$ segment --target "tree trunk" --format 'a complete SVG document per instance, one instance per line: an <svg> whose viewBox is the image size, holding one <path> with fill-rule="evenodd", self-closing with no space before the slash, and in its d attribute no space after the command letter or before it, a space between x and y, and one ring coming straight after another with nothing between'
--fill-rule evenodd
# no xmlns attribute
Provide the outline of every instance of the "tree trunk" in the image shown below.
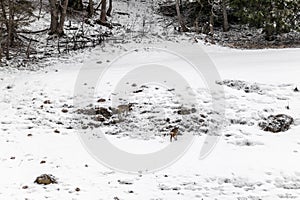
<svg viewBox="0 0 300 200"><path fill-rule="evenodd" d="M59 36L62 36L64 33L64 25L65 19L67 12L68 0L64 0L61 10L59 24L57 32Z"/></svg>
<svg viewBox="0 0 300 200"><path fill-rule="evenodd" d="M99 18L96 22L101 25L105 26L111 29L112 29L112 24L108 23L107 20L106 4L107 3L106 0L102 0L101 3L101 9L100 20Z"/></svg>
<svg viewBox="0 0 300 200"><path fill-rule="evenodd" d="M227 0L222 0L222 4L223 20L223 31L226 32L229 30L228 18L227 11Z"/></svg>
<svg viewBox="0 0 300 200"><path fill-rule="evenodd" d="M209 21L209 34L212 35L213 35L214 31L214 0L212 0L210 3L211 7Z"/></svg>
<svg viewBox="0 0 300 200"><path fill-rule="evenodd" d="M94 14L94 7L93 0L89 0L88 8L87 9L89 18L90 16L91 18Z"/></svg>
<svg viewBox="0 0 300 200"><path fill-rule="evenodd" d="M9 3L9 21L8 38L9 43L8 41L8 43L11 48L14 44L15 36L16 31L15 33L14 20L15 20L14 17L14 1L10 0L8 1Z"/></svg>
<svg viewBox="0 0 300 200"><path fill-rule="evenodd" d="M5 8L4 0L1 0L0 3L1 3L2 17L4 21L4 23L6 27L7 31L9 27L6 11Z"/></svg>
<svg viewBox="0 0 300 200"><path fill-rule="evenodd" d="M210 30L209 34L213 35L214 31L214 17L213 13L211 13L209 23L209 30Z"/></svg>
<svg viewBox="0 0 300 200"><path fill-rule="evenodd" d="M276 27L274 25L274 20L270 10L268 14L265 17L265 22L264 26L265 38L267 41L271 41L275 39ZM272 6L272 3L270 3L270 6Z"/></svg>
<svg viewBox="0 0 300 200"><path fill-rule="evenodd" d="M9 23L6 12L5 7L4 0L1 0L0 3L1 3L2 17L4 21L5 27L6 25L6 31L8 35L9 26ZM6 39L5 44L6 45L6 49L5 53L6 59L9 59L9 48L8 39Z"/></svg>
<svg viewBox="0 0 300 200"><path fill-rule="evenodd" d="M2 60L2 51L3 53L2 46L2 38L3 32L2 34L3 26L3 22L1 22L0 31L0 63Z"/></svg>
<svg viewBox="0 0 300 200"><path fill-rule="evenodd" d="M64 25L65 19L67 12L68 0L63 0L59 1L63 4L58 3L60 2L56 0L49 0L50 5L51 19L50 30L49 34L57 34L58 36L62 36L64 33Z"/></svg>
<svg viewBox="0 0 300 200"><path fill-rule="evenodd" d="M101 10L100 19L100 23L105 24L106 24L107 20L106 22L106 0L102 0Z"/></svg>
<svg viewBox="0 0 300 200"><path fill-rule="evenodd" d="M11 0L6 1L7 3L7 5L5 5L5 1L3 0L0 1L1 5L1 10L3 21L1 24L2 27L2 23L4 23L6 27L6 38L5 45L6 47L5 51L6 59L10 59L9 54L10 46L11 48L14 44L14 40L16 32L15 30L14 17L14 2ZM5 8L5 7L7 6L8 8L8 15ZM2 41L2 36L0 41L1 43ZM1 31L2 33L2 29L1 27ZM2 52L2 47L1 50Z"/></svg>
<svg viewBox="0 0 300 200"><path fill-rule="evenodd" d="M176 10L179 24L181 29L179 30L182 32L187 32L188 30L188 28L186 27L180 11L180 9L179 0L176 0Z"/></svg>
<svg viewBox="0 0 300 200"><path fill-rule="evenodd" d="M275 29L273 25L273 24L267 22L264 28L265 35L265 39L268 41L270 41L274 40L274 35Z"/></svg>
<svg viewBox="0 0 300 200"><path fill-rule="evenodd" d="M199 32L199 24L198 19L196 19L194 25L195 23L195 30L196 34L199 34L200 30Z"/></svg>
<svg viewBox="0 0 300 200"><path fill-rule="evenodd" d="M109 0L109 7L107 11L107 16L111 16L112 8L112 0Z"/></svg>
<svg viewBox="0 0 300 200"><path fill-rule="evenodd" d="M52 35L50 34L55 34L57 33L58 23L59 16L58 5L59 7L57 0L49 0L50 7L51 19L50 30L49 34Z"/></svg>

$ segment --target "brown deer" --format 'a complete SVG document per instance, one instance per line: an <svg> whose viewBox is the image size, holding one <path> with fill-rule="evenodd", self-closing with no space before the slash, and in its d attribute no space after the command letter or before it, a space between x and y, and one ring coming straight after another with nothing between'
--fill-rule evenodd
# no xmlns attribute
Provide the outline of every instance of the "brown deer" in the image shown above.
<svg viewBox="0 0 300 200"><path fill-rule="evenodd" d="M120 104L117 108L118 117L120 121L122 118L122 116L125 117L128 115L129 111L133 110L132 109L133 103L128 103L130 104L121 105Z"/></svg>
<svg viewBox="0 0 300 200"><path fill-rule="evenodd" d="M176 127L172 129L170 133L170 142L172 142L173 137L175 141L176 139L177 141L178 129L179 131L178 127Z"/></svg>

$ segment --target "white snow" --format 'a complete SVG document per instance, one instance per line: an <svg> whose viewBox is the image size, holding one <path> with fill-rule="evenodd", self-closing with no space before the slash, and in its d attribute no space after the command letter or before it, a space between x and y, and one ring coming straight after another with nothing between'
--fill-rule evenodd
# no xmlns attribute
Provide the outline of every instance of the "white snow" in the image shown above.
<svg viewBox="0 0 300 200"><path fill-rule="evenodd" d="M299 162L300 140L299 130L300 94L292 91L295 86L300 86L300 82L298 78L300 61L299 57L300 49L268 50L232 50L215 46L208 47L200 45L205 49L215 64L222 78L227 79L248 81L252 83L256 82L267 91L267 95L249 94L230 88L225 87L226 97L226 118L242 119L257 121L259 113L266 115L274 113L285 113L295 117L295 123L288 132L274 134L260 130L256 124L252 126L247 125L231 124L222 131L222 136L216 147L209 156L202 160L198 160L199 151L205 136L198 136L192 147L180 160L170 167L158 172L142 175L130 175L112 171L95 161L82 145L74 129L67 129L71 124L73 116L71 112L65 113L60 112L64 104L72 105L74 84L81 64L57 64L35 72L27 71L19 71L11 72L4 70L0 72L1 103L0 166L1 171L0 192L0 199L18 199L22 198L33 199L112 199L116 196L120 199L262 199L271 199L300 198L300 179ZM116 145L131 152L147 152L151 149L161 148L170 141L168 137L160 137L147 141L132 139L125 137L118 138L113 136L109 136ZM58 184L43 186L32 183L36 177L44 173L50 173L58 178ZM99 61L98 53L102 50L98 48L85 55L84 60L91 62ZM101 58L110 59L119 54L109 51L101 53ZM50 99L50 105L45 104L42 110L43 101ZM104 67L107 63L95 64L95 67ZM289 101L290 111L284 108ZM263 109L270 109L270 113L263 113ZM190 51L188 45L183 45L186 51ZM274 97L284 97L289 100L281 100ZM132 45L128 44L125 48L130 49ZM77 187L81 188L79 192L74 191ZM12 85L12 89L6 89L8 85ZM61 133L53 133L56 128ZM29 189L22 189L26 184ZM56 124L59 120L63 125ZM225 137L228 133L232 137ZM252 145L245 145L245 141ZM46 163L40 164L43 159Z"/></svg>
<svg viewBox="0 0 300 200"><path fill-rule="evenodd" d="M132 6L137 9L128 8L121 11L129 13L130 17L116 15L111 19L127 26L115 29L113 33L131 42L123 44L110 42L91 50L86 50L79 53L71 52L61 58L54 58L44 62L45 68L35 71L20 71L9 67L1 69L0 76L0 199L121 199L173 199L228 199L251 200L300 199L300 127L300 94L292 91L297 85L300 90L300 49L234 50L213 45L207 46L201 43L192 44L192 36L171 35L172 28L164 28L164 22L153 10L146 7L145 2L134 1ZM150 47L157 42L166 47L170 46L169 40L176 42L183 40L181 50L195 56L190 47L197 46L205 50L215 65L222 79L239 80L252 84L257 84L265 94L249 93L224 86L225 94L225 121L227 125L221 132L220 139L210 155L199 161L200 150L206 137L204 133L197 135L193 144L186 154L171 166L160 171L148 174L134 175L117 172L97 162L83 145L76 130L78 126L74 112L78 107L73 108L74 88L79 71L84 64L90 65L91 72L103 69L113 62L115 58L129 51L142 47ZM155 51L150 54L146 51L139 51L125 59L142 63L147 59L173 67L185 76L191 83L202 88L194 88L202 111L206 114L211 110L211 95L205 86L182 61L169 54ZM168 136L157 135L145 138L128 133L106 136L113 144L126 151L140 154L153 152L165 147L170 142ZM257 125L260 119L269 115L282 113L287 114L293 117L295 121L290 130L280 133L263 132ZM98 90L92 87L92 80L86 80L86 92L94 92L95 102L100 97L108 99L112 96L109 92L124 72L133 66L124 66L125 60L122 66L113 70L104 82L107 90ZM162 92L156 92L150 88L147 93L132 95L134 101L155 101L155 105L179 106ZM45 186L34 183L35 178L43 173L52 174L58 179L58 183ZM140 110L129 112L129 117L134 115L147 130L152 124L146 126L144 117L138 115ZM41 22L31 26L33 30L44 28L46 20L41 18ZM126 7L127 2L120 1L115 4L116 12ZM241 120L247 124L230 123L230 120L236 121ZM148 19L145 27L141 27L142 19ZM166 109L166 116L174 117L169 109ZM141 38L142 31L150 33ZM44 104L45 100L50 100L51 104ZM126 28L132 31L125 35ZM104 127L103 130L108 130L112 127ZM82 108L84 108L86 102L82 102ZM110 102L102 104L108 107ZM65 114L61 109L68 109ZM285 109L288 104L290 109ZM167 34L161 37L161 33Z"/></svg>

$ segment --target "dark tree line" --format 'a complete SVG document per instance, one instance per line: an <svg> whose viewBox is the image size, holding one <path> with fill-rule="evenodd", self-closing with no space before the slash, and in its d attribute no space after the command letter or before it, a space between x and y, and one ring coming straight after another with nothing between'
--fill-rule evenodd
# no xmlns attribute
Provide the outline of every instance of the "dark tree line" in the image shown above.
<svg viewBox="0 0 300 200"><path fill-rule="evenodd" d="M299 11L300 5L300 0L196 0L192 1L184 0L174 0L171 7L173 14L177 19L181 32L193 31L200 32L207 34L213 35L216 27L222 27L223 31L228 31L233 25L237 25L245 24L254 27L263 29L266 40L273 40L276 35L293 31L300 31L299 25L300 17ZM23 45L23 40L28 40L30 45L31 40L19 34L20 28L24 25L30 23L32 19L36 17L33 13L35 7L41 7L43 0L0 0L0 59L4 56L8 59L10 50L19 45ZM90 18L94 16L96 11L100 11L98 20L95 22L101 25L112 28L112 25L108 22L107 17L112 15L113 1L109 0L94 1L94 0L85 1L85 3L81 0L47 0L48 4L51 21L49 25L49 34L60 37L64 35L64 24L68 13L75 12L86 18Z"/></svg>
<svg viewBox="0 0 300 200"><path fill-rule="evenodd" d="M292 30L300 31L300 14L299 10L300 6L300 0L266 0L262 1L252 0L230 0L230 4L231 8L235 11L234 13L239 19L241 23L245 23L258 28L263 28L267 40L272 40L274 35L290 32Z"/></svg>
<svg viewBox="0 0 300 200"><path fill-rule="evenodd" d="M64 34L64 30L63 30L65 18L67 14L67 10L70 8L79 11L83 11L84 7L83 6L82 0L49 0L51 16L50 34L58 34L56 35L61 36ZM109 27L111 27L111 25L107 23L107 16L111 16L112 10L112 0L109 0L109 4L107 9L107 1L105 0L101 0L100 4L101 8L100 17L98 21L97 22L102 25ZM86 9L88 13L87 17L92 17L94 14L94 4L93 0L89 0L89 3Z"/></svg>
<svg viewBox="0 0 300 200"><path fill-rule="evenodd" d="M179 0L175 0L175 7L180 28L181 26L181 31L189 31L185 23L191 24L190 20L195 20L196 24L202 27L202 32L213 34L214 27L221 25L225 32L229 30L231 24L247 24L251 27L262 28L265 35L266 40L273 40L275 35L292 31L299 31L300 11L299 13L300 4L300 0L221 0L197 0L194 2L184 1L181 6Z"/></svg>
<svg viewBox="0 0 300 200"><path fill-rule="evenodd" d="M29 44L31 44L31 39L26 37L19 34L20 28L24 25L29 24L36 16L32 13L37 6L41 7L43 2L42 0L38 1L24 0L0 0L0 61L5 54L6 59L9 59L9 54L10 50L17 46L23 45L23 39L28 40ZM93 0L89 0L88 4L85 9L82 0L48 0L49 11L51 18L49 26L49 35L56 35L60 37L64 35L64 28L65 20L69 12L75 11L87 18L93 17L96 11L100 6L100 18L96 21L100 24L111 28L111 25L107 21L107 16L112 16L112 0L101 0L100 4L96 5ZM22 39L19 37L23 37Z"/></svg>
<svg viewBox="0 0 300 200"><path fill-rule="evenodd" d="M17 0L19 1L11 0L0 0L0 59L5 53L6 58L9 59L9 50L13 48L17 45L22 45L22 40L18 34L18 29L24 25L28 25L31 21L31 18L33 15L34 6L28 1L24 0Z"/></svg>

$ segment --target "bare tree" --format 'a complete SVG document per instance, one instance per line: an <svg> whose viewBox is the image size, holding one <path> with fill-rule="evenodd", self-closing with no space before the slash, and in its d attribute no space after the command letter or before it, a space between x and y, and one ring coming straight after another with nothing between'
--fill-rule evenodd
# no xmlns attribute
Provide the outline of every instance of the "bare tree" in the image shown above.
<svg viewBox="0 0 300 200"><path fill-rule="evenodd" d="M107 20L107 1L105 0L101 0L101 1L97 8L95 9L99 9L98 8L101 4L101 8L100 17L96 22L101 25L105 26L111 29L112 28L112 24L108 23Z"/></svg>
<svg viewBox="0 0 300 200"><path fill-rule="evenodd" d="M64 33L64 25L65 19L67 12L68 0L64 0L63 5L61 9L61 13L60 18L58 29L58 35L63 35Z"/></svg>
<svg viewBox="0 0 300 200"><path fill-rule="evenodd" d="M179 1L181 0L176 0L176 9L178 20L180 27L180 31L183 32L187 32L188 30L188 28L186 27L180 11L180 3Z"/></svg>
<svg viewBox="0 0 300 200"><path fill-rule="evenodd" d="M63 26L64 26L65 19L67 12L68 0L60 0L62 1L54 0L49 0L51 12L51 16L50 33L48 34L56 34L60 36L61 36L64 34L64 30Z"/></svg>
<svg viewBox="0 0 300 200"><path fill-rule="evenodd" d="M8 20L7 34L8 32L7 41L7 49L9 49L9 47L13 46L14 42L14 36L15 30L13 30L14 28L13 23L14 25L14 11L13 6L14 2L10 0L8 2L9 15ZM8 55L7 58L9 57Z"/></svg>
<svg viewBox="0 0 300 200"><path fill-rule="evenodd" d="M2 34L3 28L3 23L1 20L0 25L1 23L0 30L0 63L2 60L2 51L3 53L2 46L2 36L3 32Z"/></svg>
<svg viewBox="0 0 300 200"><path fill-rule="evenodd" d="M59 6L57 0L49 0L50 8L51 20L50 29L50 33L48 34L55 34L57 31L59 16L59 8L58 8Z"/></svg>
<svg viewBox="0 0 300 200"><path fill-rule="evenodd" d="M8 1L2 0L0 1L1 5L1 9L2 15L1 17L3 22L4 22L6 29L6 40L5 44L6 48L6 59L9 59L9 55L10 47L12 47L14 45L15 37L16 33L14 23L14 2L11 0L6 0ZM1 38L2 40L2 37Z"/></svg>
<svg viewBox="0 0 300 200"><path fill-rule="evenodd" d="M111 16L112 8L112 0L109 0L109 6L107 12L107 16Z"/></svg>
<svg viewBox="0 0 300 200"><path fill-rule="evenodd" d="M88 16L91 17L94 15L94 4L93 0L89 0L89 3L87 8Z"/></svg>
<svg viewBox="0 0 300 200"><path fill-rule="evenodd" d="M226 32L229 30L228 16L227 13L227 0L222 0L222 5L223 21L223 31Z"/></svg>
<svg viewBox="0 0 300 200"><path fill-rule="evenodd" d="M106 0L102 0L101 8L100 21L101 24L106 24L107 23L106 16Z"/></svg>
<svg viewBox="0 0 300 200"><path fill-rule="evenodd" d="M208 0L208 1L211 6L209 21L209 34L213 35L214 31L214 14L215 16L214 11L214 0Z"/></svg>

